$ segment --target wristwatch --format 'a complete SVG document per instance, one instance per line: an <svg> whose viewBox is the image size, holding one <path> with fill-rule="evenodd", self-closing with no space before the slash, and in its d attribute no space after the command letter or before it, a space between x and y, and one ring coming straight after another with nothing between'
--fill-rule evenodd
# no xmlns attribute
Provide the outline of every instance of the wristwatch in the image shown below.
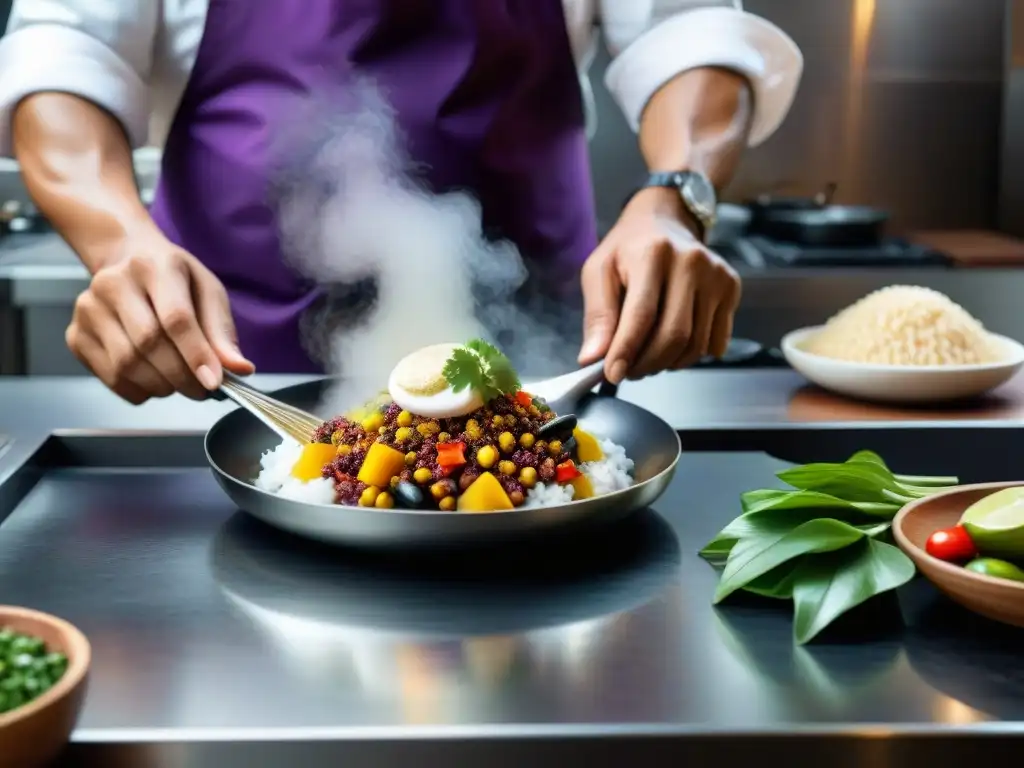
<svg viewBox="0 0 1024 768"><path fill-rule="evenodd" d="M708 178L699 172L685 170L673 172L655 172L650 174L640 189L655 187L672 188L677 190L686 209L695 219L701 231L697 233L702 241L706 241L707 237L717 221L717 196L714 186Z"/></svg>

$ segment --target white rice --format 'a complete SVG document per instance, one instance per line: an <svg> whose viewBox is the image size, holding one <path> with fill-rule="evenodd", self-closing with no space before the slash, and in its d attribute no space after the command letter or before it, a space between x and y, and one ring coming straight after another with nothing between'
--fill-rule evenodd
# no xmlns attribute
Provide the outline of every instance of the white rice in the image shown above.
<svg viewBox="0 0 1024 768"><path fill-rule="evenodd" d="M317 504L333 504L336 496L333 479L321 478L310 481L302 481L290 475L292 468L301 456L302 447L298 442L285 440L274 449L264 453L260 458L261 470L254 483L258 488L291 500Z"/></svg>
<svg viewBox="0 0 1024 768"><path fill-rule="evenodd" d="M999 361L1006 356L997 340L993 339L978 320L948 297L932 289L916 286L891 285L869 294L835 315L826 325L803 344L805 351L821 356L858 363L911 366L952 365L975 365Z"/></svg>
<svg viewBox="0 0 1024 768"><path fill-rule="evenodd" d="M331 504L335 502L334 481L324 478L304 482L293 477L290 472L302 453L301 445L293 441L284 441L275 448L263 454L260 461L261 470L254 483L257 488L291 500L320 504ZM603 495L627 488L633 484L631 473L634 467L634 461L627 457L623 447L609 440L601 440L600 445L605 457L598 461L581 464L579 468L590 480L596 495ZM561 505L573 500L574 486L538 483L527 495L522 508L535 508Z"/></svg>
<svg viewBox="0 0 1024 768"><path fill-rule="evenodd" d="M555 506L570 502L574 493L574 488L570 485L560 485L556 483L547 484L543 483L537 483L534 488L530 489L521 508L535 508Z"/></svg>
<svg viewBox="0 0 1024 768"><path fill-rule="evenodd" d="M589 478L596 495L603 495L630 487L633 483L631 473L634 467L634 461L627 457L623 447L609 440L601 440L599 443L605 457L599 461L583 463L578 469ZM571 485L548 484L538 483L526 496L523 508L536 508L560 505L572 500L575 490Z"/></svg>

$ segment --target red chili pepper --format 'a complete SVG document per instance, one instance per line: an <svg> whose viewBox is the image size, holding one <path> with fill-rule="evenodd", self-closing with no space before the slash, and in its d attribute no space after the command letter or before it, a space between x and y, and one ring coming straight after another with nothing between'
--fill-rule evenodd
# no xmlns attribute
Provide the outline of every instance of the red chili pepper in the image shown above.
<svg viewBox="0 0 1024 768"><path fill-rule="evenodd" d="M528 392L520 391L515 394L515 401L522 407L527 408L533 405L533 397Z"/></svg>
<svg viewBox="0 0 1024 768"><path fill-rule="evenodd" d="M444 470L450 471L453 469L466 463L465 452L465 443L461 442L447 442L437 444L437 464Z"/></svg>
<svg viewBox="0 0 1024 768"><path fill-rule="evenodd" d="M556 466L556 482L561 483L570 482L582 474L576 467L575 463L570 459Z"/></svg>
<svg viewBox="0 0 1024 768"><path fill-rule="evenodd" d="M927 553L938 559L949 562L959 562L972 559L978 554L977 550L967 531L960 524L952 527L936 531L927 539L926 546Z"/></svg>

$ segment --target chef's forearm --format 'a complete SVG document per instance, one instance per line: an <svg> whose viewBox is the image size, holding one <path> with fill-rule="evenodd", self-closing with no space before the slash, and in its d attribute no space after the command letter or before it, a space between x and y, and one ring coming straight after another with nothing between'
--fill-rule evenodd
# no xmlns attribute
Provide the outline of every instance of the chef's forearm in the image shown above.
<svg viewBox="0 0 1024 768"><path fill-rule="evenodd" d="M16 109L13 119L13 145L27 189L40 211L78 254L87 268L93 273L121 257L126 241L134 234L156 228L141 200L135 181L131 150L120 124L104 110L80 98L60 93L41 93L25 99Z"/></svg>
<svg viewBox="0 0 1024 768"><path fill-rule="evenodd" d="M730 71L714 68L701 68L682 73L659 89L647 104L641 118L639 135L640 147L649 169L653 171L695 170L707 176L719 190L728 184L735 172L747 143L754 113L752 92L746 78Z"/></svg>

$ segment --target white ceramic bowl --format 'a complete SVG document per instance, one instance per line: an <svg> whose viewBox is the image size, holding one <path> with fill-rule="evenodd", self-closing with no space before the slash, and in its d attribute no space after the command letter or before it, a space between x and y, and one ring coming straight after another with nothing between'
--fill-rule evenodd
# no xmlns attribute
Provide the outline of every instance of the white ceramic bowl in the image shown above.
<svg viewBox="0 0 1024 768"><path fill-rule="evenodd" d="M833 359L809 353L802 348L804 343L820 330L819 326L796 330L784 336L781 347L786 360L797 371L812 382L826 389L855 398L887 403L920 404L955 400L978 396L1008 381L1024 366L1024 345L1006 337L992 334L993 339L1004 349L1004 359L994 363L967 365L908 366L860 363Z"/></svg>

